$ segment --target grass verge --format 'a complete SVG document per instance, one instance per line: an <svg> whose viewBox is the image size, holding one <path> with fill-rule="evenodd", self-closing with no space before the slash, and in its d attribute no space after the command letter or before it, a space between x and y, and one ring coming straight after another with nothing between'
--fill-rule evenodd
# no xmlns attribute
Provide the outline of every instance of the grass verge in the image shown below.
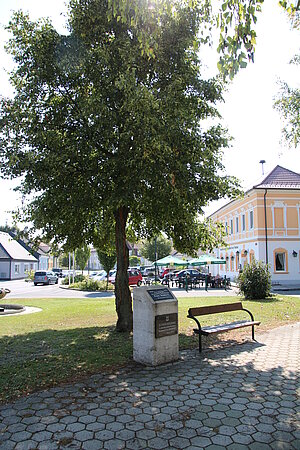
<svg viewBox="0 0 300 450"><path fill-rule="evenodd" d="M104 299L86 298L84 299L30 299L18 300L19 304L42 308L42 312L25 315L0 317L0 402L6 402L32 391L71 381L102 370L111 370L132 361L132 335L116 333L114 329L116 318L114 299ZM295 297L278 296L262 301L243 301L244 306L254 314L254 318L262 322L261 331L300 320L300 299ZM237 298L229 297L179 298L179 327L180 349L197 348L197 338L191 334L195 323L186 317L189 307L235 302ZM203 321L206 325L241 319L243 313L236 312L204 317ZM246 336L250 339L249 329Z"/></svg>

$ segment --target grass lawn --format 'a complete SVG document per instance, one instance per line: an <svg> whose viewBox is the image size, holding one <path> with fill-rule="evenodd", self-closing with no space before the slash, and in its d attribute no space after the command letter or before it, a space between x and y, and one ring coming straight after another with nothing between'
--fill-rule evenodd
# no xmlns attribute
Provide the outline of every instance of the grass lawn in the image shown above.
<svg viewBox="0 0 300 450"><path fill-rule="evenodd" d="M114 329L116 318L114 299L27 299L15 301L20 304L42 308L42 312L18 316L0 316L0 401L5 402L32 391L77 379L83 376L103 370L111 370L132 361L132 335L116 333ZM243 301L244 306L254 314L254 319L263 322L258 329L264 330L300 320L300 298L278 296L264 301ZM197 337L192 335L192 330L196 324L185 316L189 307L234 302L238 299L231 297L179 298L179 320L180 348L197 348L198 342ZM204 324L222 323L243 318L241 311L204 317ZM250 340L251 329L246 332ZM245 313L244 319L250 317Z"/></svg>

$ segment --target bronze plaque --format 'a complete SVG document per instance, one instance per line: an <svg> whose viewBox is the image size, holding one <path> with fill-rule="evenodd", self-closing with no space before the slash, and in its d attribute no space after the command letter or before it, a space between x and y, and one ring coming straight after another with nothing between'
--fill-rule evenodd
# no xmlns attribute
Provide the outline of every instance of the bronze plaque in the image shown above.
<svg viewBox="0 0 300 450"><path fill-rule="evenodd" d="M178 313L170 313L172 314L167 314L155 316L155 337L158 338L167 336L176 335L178 332Z"/></svg>
<svg viewBox="0 0 300 450"><path fill-rule="evenodd" d="M162 288L160 289L148 289L147 291L151 297L153 301L173 300L174 300L174 297L168 288Z"/></svg>

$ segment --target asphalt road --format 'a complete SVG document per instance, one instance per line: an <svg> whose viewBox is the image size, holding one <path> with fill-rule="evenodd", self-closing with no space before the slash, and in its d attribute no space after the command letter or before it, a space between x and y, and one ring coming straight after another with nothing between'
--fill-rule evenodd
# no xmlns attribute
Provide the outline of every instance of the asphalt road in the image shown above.
<svg viewBox="0 0 300 450"><path fill-rule="evenodd" d="M40 285L34 286L33 283L27 282L23 280L16 280L12 281L0 281L0 288L7 288L12 291L5 298L5 302L9 299L28 298L113 298L115 293L111 291L107 292L86 292L63 288L59 285ZM213 296L237 296L237 290L233 288L226 291L223 289L210 289L207 293L203 288L190 290L187 293L184 289L172 288L173 293L178 297ZM132 289L139 289L135 287ZM1 301L3 304L4 300Z"/></svg>
<svg viewBox="0 0 300 450"><path fill-rule="evenodd" d="M4 299L0 300L3 303L9 299L28 298L113 298L115 293L111 291L107 292L86 292L63 288L59 285L42 285L34 286L33 283L27 282L23 280L16 280L12 281L0 281L0 288L7 288L12 291ZM176 297L191 297L214 296L237 296L237 289L234 287L226 291L223 289L210 289L206 292L203 288L190 290L187 293L184 289L172 288L172 291ZM291 290L289 291L280 291L274 292L282 296L287 295L300 296L300 290Z"/></svg>
<svg viewBox="0 0 300 450"><path fill-rule="evenodd" d="M0 288L7 288L11 290L11 293L7 294L5 301L9 299L24 298L83 298L87 297L91 298L104 297L114 297L114 292L85 292L60 288L60 284L56 285L40 285L34 286L34 284L30 282L26 282L23 280L15 280L13 281L0 281ZM0 300L3 304L4 299Z"/></svg>

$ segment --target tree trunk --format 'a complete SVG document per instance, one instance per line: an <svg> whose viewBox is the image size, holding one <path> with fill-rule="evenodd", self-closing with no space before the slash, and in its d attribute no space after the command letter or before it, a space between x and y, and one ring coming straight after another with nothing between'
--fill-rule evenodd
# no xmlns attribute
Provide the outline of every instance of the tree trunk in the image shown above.
<svg viewBox="0 0 300 450"><path fill-rule="evenodd" d="M126 225L128 214L128 209L124 207L120 207L115 213L115 230L116 242L117 264L117 269L115 287L115 299L118 318L116 326L116 330L122 332L128 332L132 331L133 324L132 303L131 293L129 287L128 275L127 271L129 264L129 252L126 243Z"/></svg>

